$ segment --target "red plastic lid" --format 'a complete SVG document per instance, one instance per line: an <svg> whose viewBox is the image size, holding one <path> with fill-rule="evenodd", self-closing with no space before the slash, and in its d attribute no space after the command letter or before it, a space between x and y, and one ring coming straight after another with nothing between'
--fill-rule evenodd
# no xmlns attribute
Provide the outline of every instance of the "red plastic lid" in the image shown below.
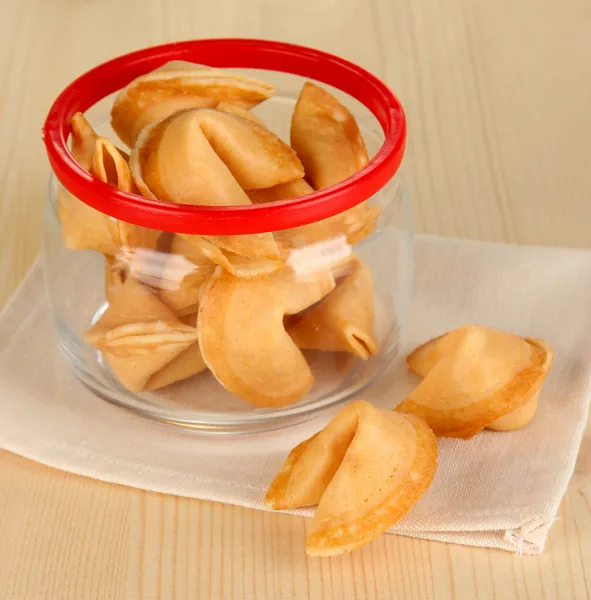
<svg viewBox="0 0 591 600"><path fill-rule="evenodd" d="M385 84L361 67L333 55L305 47L278 42L246 39L210 39L167 44L134 52L99 65L72 82L58 97L49 112L43 130L49 160L56 177L72 194L100 212L124 221L163 231L191 234L216 235L230 235L260 233L280 230L316 222L353 207L375 194L394 176L402 160L406 138L406 120L401 104ZM74 160L67 146L71 118L78 111L83 112L103 98L125 86L134 79L155 69L172 60L185 60L217 67L252 68L291 73L329 84L353 96L367 107L377 118L385 134L385 142L373 159L360 171L348 179L336 185L303 197L266 204L234 207L203 207L161 202L121 191L94 178Z"/></svg>

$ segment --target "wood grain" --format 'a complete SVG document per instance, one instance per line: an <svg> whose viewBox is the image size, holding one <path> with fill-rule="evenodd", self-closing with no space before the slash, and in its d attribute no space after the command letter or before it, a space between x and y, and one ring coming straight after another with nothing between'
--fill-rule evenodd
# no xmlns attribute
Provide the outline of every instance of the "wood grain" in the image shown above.
<svg viewBox="0 0 591 600"><path fill-rule="evenodd" d="M42 239L42 206L48 169L39 132L49 104L67 82L99 62L135 48L177 39L236 35L279 39L316 46L354 60L385 79L402 99L409 116L410 140L405 164L414 196L415 221L419 231L487 240L591 247L591 76L591 4L586 0L497 0L423 0L411 3L380 0L137 0L0 0L0 306L7 299L39 250ZM308 524L304 519L155 494L97 482L55 471L7 453L0 453L0 598L9 600L124 599L386 599L589 599L591 583L591 435L587 433L575 475L543 555L523 558L502 552L385 536L352 555L331 559L306 558L303 545Z"/></svg>

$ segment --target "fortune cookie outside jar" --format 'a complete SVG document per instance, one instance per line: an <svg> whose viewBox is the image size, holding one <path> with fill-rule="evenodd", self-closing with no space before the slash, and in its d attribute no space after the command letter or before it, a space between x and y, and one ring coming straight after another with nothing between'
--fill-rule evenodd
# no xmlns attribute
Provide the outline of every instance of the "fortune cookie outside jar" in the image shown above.
<svg viewBox="0 0 591 600"><path fill-rule="evenodd" d="M433 480L437 463L437 444L434 434L421 418L377 408L366 402L358 400L349 404L337 414L325 428L293 449L268 489L264 502L267 507L276 510L318 505L314 515L306 543L307 554L315 556L332 556L353 550L376 538L404 516L423 495Z"/></svg>
<svg viewBox="0 0 591 600"><path fill-rule="evenodd" d="M553 355L551 346L543 340L523 338L514 334L482 326L464 326L424 344L413 351L407 359L410 368L425 378L397 408L398 411L417 415L423 418L438 436L468 439L487 427L495 428L495 422L503 418L497 428L512 429L526 424L534 417L537 396L551 366ZM506 418L517 411L521 411L510 418Z"/></svg>

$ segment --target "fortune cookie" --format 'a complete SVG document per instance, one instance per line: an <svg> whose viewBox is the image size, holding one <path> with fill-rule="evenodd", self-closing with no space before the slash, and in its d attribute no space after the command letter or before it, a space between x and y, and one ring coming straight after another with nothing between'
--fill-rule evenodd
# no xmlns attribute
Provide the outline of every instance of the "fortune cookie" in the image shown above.
<svg viewBox="0 0 591 600"><path fill-rule="evenodd" d="M138 191L131 177L128 161L120 151L107 138L99 137L96 142L92 163L91 173L101 180L125 192L137 193ZM142 248L155 249L161 235L160 231L113 219L105 215L109 220L115 222L119 246L129 248Z"/></svg>
<svg viewBox="0 0 591 600"><path fill-rule="evenodd" d="M71 118L71 151L74 158L85 170L90 171L93 160L95 147L98 136L86 118L82 113L78 112Z"/></svg>
<svg viewBox="0 0 591 600"><path fill-rule="evenodd" d="M291 127L291 144L303 164L307 180L315 190L321 190L345 180L363 168L369 160L364 141L354 117L347 108L329 93L317 85L307 82L303 87L293 113ZM337 235L346 235L350 244L356 244L372 232L381 211L378 206L369 207L366 202L315 225L316 230L312 236L316 241ZM302 226L296 233L301 236L303 228L308 226ZM318 229L321 224L324 228L324 232Z"/></svg>
<svg viewBox="0 0 591 600"><path fill-rule="evenodd" d="M236 277L243 278L248 278L271 274L281 268L282 264L279 259L248 258L220 248L203 237L195 235L181 234L173 238L176 242L176 251L188 257L192 262L207 260L216 265L220 266Z"/></svg>
<svg viewBox="0 0 591 600"><path fill-rule="evenodd" d="M216 108L221 102L226 109L229 105L235 105L243 109L248 109L273 96L275 90L273 86L253 78L216 69L178 61L174 63L137 78L120 91L114 102L111 113L111 125L121 140L131 148L134 144L141 130L147 125L166 118L181 110L195 108Z"/></svg>
<svg viewBox="0 0 591 600"><path fill-rule="evenodd" d="M194 341L189 347L184 350L170 362L157 372L151 376L144 388L145 391L151 391L162 388L176 382L186 379L202 372L207 369L202 357L198 341ZM197 314L195 313L180 318L182 322L192 327L196 327L196 322Z"/></svg>
<svg viewBox="0 0 591 600"><path fill-rule="evenodd" d="M549 344L542 340L523 338L513 334L481 326L465 326L432 340L414 350L407 359L410 368L424 378L418 386L396 409L401 412L414 414L423 418L438 436L468 439L486 427L502 430L511 430L527 424L534 416L540 388L548 373L552 362L553 352Z"/></svg>
<svg viewBox="0 0 591 600"><path fill-rule="evenodd" d="M495 431L513 431L521 428L530 423L536 415L540 391L538 390L529 400L518 409L497 419L487 426L487 429Z"/></svg>
<svg viewBox="0 0 591 600"><path fill-rule="evenodd" d="M309 309L290 318L288 322L288 333L300 349L335 351L342 351L352 353L365 360L378 353L378 345L374 335L375 313L373 281L369 268L357 257L353 257L347 266L348 272L338 281L335 289L319 303Z"/></svg>
<svg viewBox="0 0 591 600"><path fill-rule="evenodd" d="M331 556L353 550L374 539L402 518L423 495L433 480L437 463L437 444L434 434L421 418L377 408L367 402L359 400L349 404L321 431L292 450L270 486L264 500L266 507L276 510L318 505L314 516L306 543L307 554L315 556Z"/></svg>
<svg viewBox="0 0 591 600"><path fill-rule="evenodd" d="M306 82L301 91L292 117L291 128L291 145L298 155L304 166L307 180L317 190L329 187L346 179L363 168L368 162L368 156L364 141L355 119L348 109L327 91L312 83Z"/></svg>
<svg viewBox="0 0 591 600"><path fill-rule="evenodd" d="M252 204L243 189L272 186L303 177L303 167L292 149L265 128L231 114L209 109L196 109L181 112L145 128L139 137L130 157L132 175L141 192L146 196L170 202L194 205L215 206L242 206ZM278 259L279 251L272 233L230 236L206 236L209 240L222 249L244 256L256 258Z"/></svg>
<svg viewBox="0 0 591 600"><path fill-rule="evenodd" d="M327 230L327 220L322 221L299 227L276 232L276 237L287 249L304 247L333 237L332 231ZM280 201L304 196L313 193L314 189L303 179L298 179L291 182L268 188L251 190L247 191L247 195L254 204L261 204ZM335 235L342 234L339 229Z"/></svg>
<svg viewBox="0 0 591 600"><path fill-rule="evenodd" d="M136 146L140 163L138 187L142 183L160 199L172 202L197 205L237 205L237 196L242 204L251 204L246 194L238 194L237 189L257 189L270 187L302 178L304 173L302 165L295 152L278 137L267 129L253 122L226 112L208 109L196 109L183 111L151 126L144 131ZM211 174L199 174L196 165L209 166L215 171ZM197 189L185 189L184 184L192 176ZM230 185L227 175L228 171L233 176L234 185ZM174 182L174 175L184 177L180 182ZM229 193L226 203L221 192ZM213 198L207 197L214 191Z"/></svg>
<svg viewBox="0 0 591 600"><path fill-rule="evenodd" d="M300 180L266 189L248 191L249 198L257 204L282 200L303 196L338 183L354 174L367 164L368 157L364 142L353 115L329 93L312 83L306 83L297 102L292 119L291 134L291 143L303 164L308 182ZM290 247L297 248L343 235L350 244L357 244L373 231L381 212L380 206L369 207L366 202L356 207L318 222L278 232L276 236Z"/></svg>
<svg viewBox="0 0 591 600"><path fill-rule="evenodd" d="M98 321L85 333L84 340L99 349L120 382L130 391L137 392L142 390L151 377L197 340L196 328L183 324L165 304L155 295L133 277L127 277L124 283L112 290L108 308Z"/></svg>
<svg viewBox="0 0 591 600"><path fill-rule="evenodd" d="M308 81L302 88L292 116L290 136L292 146L302 161L307 179L316 190L323 189L339 183L365 167L369 160L364 141L355 118L346 107L327 91Z"/></svg>
<svg viewBox="0 0 591 600"><path fill-rule="evenodd" d="M170 252L165 263L159 286L160 290L159 294L162 301L174 311L177 316L181 316L197 312L198 302L201 286L214 272L216 265L200 250L180 236L175 234L172 238Z"/></svg>
<svg viewBox="0 0 591 600"><path fill-rule="evenodd" d="M283 316L296 313L319 301L335 287L334 279L329 271L298 276L287 267L269 276L241 280L219 268L203 287L200 299L197 326L200 347L205 363L225 389L246 401L260 407L278 407L299 402L313 384L313 375L303 355L286 331L283 322Z"/></svg>
<svg viewBox="0 0 591 600"><path fill-rule="evenodd" d="M111 257L117 254L119 248L118 239L118 229L115 221L110 221L109 217L79 200L61 186L58 190L58 212L62 228L64 246L71 250L95 250Z"/></svg>
<svg viewBox="0 0 591 600"><path fill-rule="evenodd" d="M326 240L342 234L340 222L330 224L331 218L299 227L276 232L276 237L287 248L299 248ZM246 191L250 199L254 204L263 204L305 196L316 191L303 179L298 179L287 183L264 189L257 189Z"/></svg>
<svg viewBox="0 0 591 600"><path fill-rule="evenodd" d="M62 234L66 248L74 250L90 249L99 251L106 255L114 256L118 252L119 243L117 222L73 196L64 188L60 186L58 193L58 212L62 227ZM72 135L71 147L73 158L85 169L91 172L98 137L82 113L76 113L73 117L71 123Z"/></svg>
<svg viewBox="0 0 591 600"><path fill-rule="evenodd" d="M325 219L305 225L276 232L276 238L287 248L300 248L341 237L349 244L353 245L359 243L372 232L381 213L380 206L369 207L365 204L360 208L355 208ZM300 179L270 188L246 191L253 204L260 204L290 199L305 196L315 191L304 179Z"/></svg>
<svg viewBox="0 0 591 600"><path fill-rule="evenodd" d="M64 243L67 248L76 250L89 249L98 251L114 257L122 246L154 248L160 236L160 232L114 219L89 206L61 187L58 192L58 211L61 222ZM78 163L100 180L126 192L136 192L125 156L107 139L97 135L82 113L76 113L72 119L72 155Z"/></svg>

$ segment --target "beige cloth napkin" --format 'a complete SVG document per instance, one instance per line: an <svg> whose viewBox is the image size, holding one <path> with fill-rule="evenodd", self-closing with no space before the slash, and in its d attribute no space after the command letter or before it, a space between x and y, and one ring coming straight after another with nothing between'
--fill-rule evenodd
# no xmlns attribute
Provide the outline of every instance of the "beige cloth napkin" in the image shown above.
<svg viewBox="0 0 591 600"><path fill-rule="evenodd" d="M497 245L419 236L416 242L416 270L413 315L406 341L405 350L463 323L479 323L549 340L555 348L555 362L542 394L539 411L534 421L522 431L510 433L482 432L470 441L440 439L440 460L435 480L425 496L391 532L422 538L491 547L533 554L541 552L575 464L588 413L591 367L591 251ZM0 447L50 466L102 480L161 492L260 508L266 488L291 447L318 430L335 411L305 424L266 434L224 437L204 437L145 419L97 398L73 378L56 350L40 271L36 265L0 317ZM417 382L401 361L364 397L392 408Z"/></svg>

